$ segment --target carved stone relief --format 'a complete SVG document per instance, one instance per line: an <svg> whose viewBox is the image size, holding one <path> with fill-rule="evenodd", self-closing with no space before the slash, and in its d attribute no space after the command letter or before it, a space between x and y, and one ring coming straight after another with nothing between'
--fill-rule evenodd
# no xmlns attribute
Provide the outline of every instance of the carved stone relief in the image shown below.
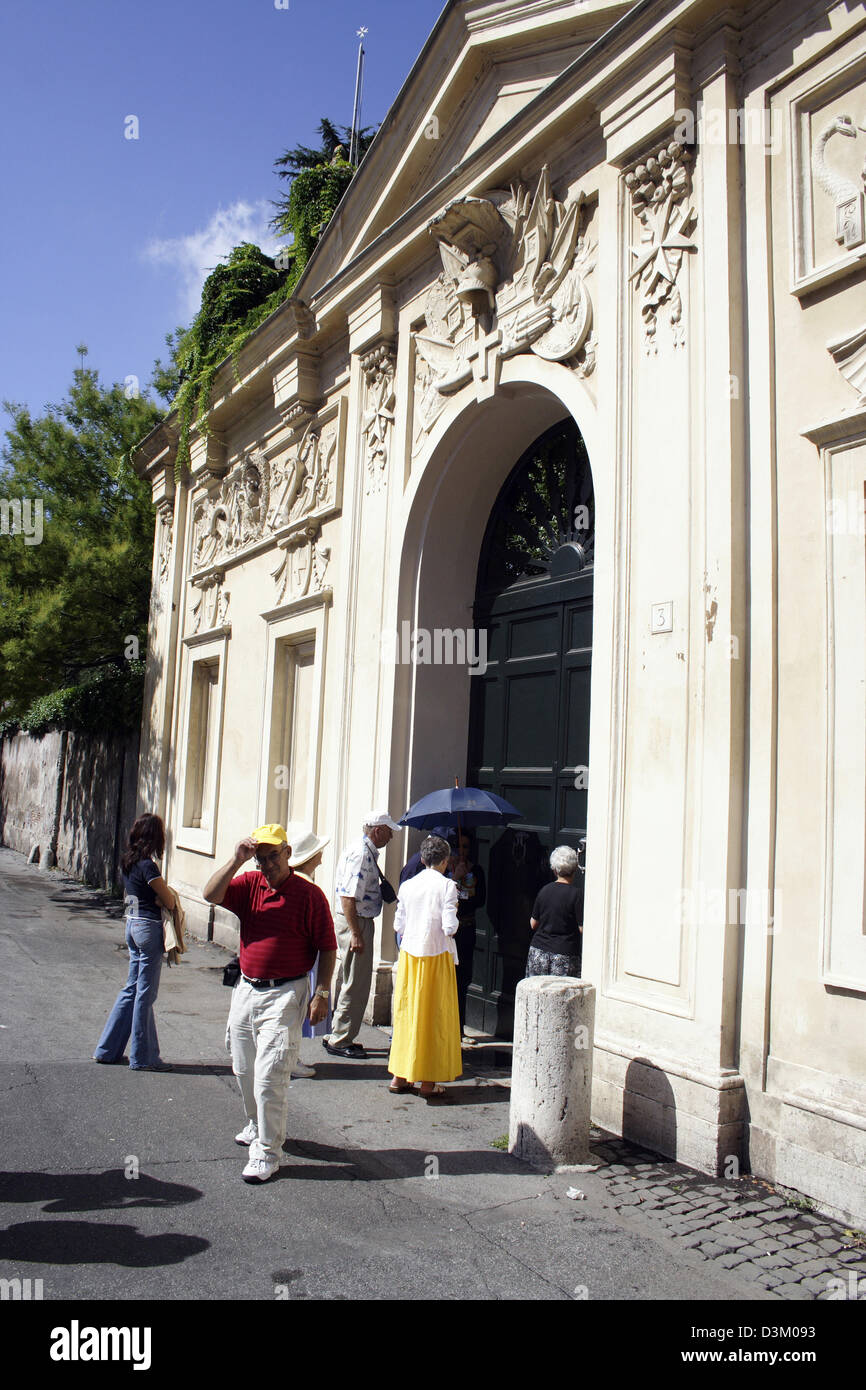
<svg viewBox="0 0 866 1390"><path fill-rule="evenodd" d="M227 625L230 599L230 593L224 589L224 572L216 571L204 577L193 587L190 608L191 621L190 629L193 634Z"/></svg>
<svg viewBox="0 0 866 1390"><path fill-rule="evenodd" d="M864 189L866 185L866 162L860 175L859 184L833 167L828 160L827 146L834 135L857 140L860 134L866 131L866 124L855 122L847 113L834 116L820 131L812 151L812 171L817 182L834 204L835 220L835 241L847 250L866 242L866 230L864 226Z"/></svg>
<svg viewBox="0 0 866 1390"><path fill-rule="evenodd" d="M828 349L840 373L858 395L858 404L866 404L866 325L859 331L828 344Z"/></svg>
<svg viewBox="0 0 866 1390"><path fill-rule="evenodd" d="M173 502L164 502L159 505L158 516L159 532L157 578L160 585L167 579L169 571L173 544L173 527L174 513Z"/></svg>
<svg viewBox="0 0 866 1390"><path fill-rule="evenodd" d="M365 404L362 422L362 431L365 441L366 472L365 490L368 494L382 489L386 481L391 433L395 419L394 410L396 399L394 390L395 356L393 347L389 344L382 344L361 358L365 381Z"/></svg>
<svg viewBox="0 0 866 1390"><path fill-rule="evenodd" d="M320 433L310 421L303 430L300 437L284 458L272 469L272 487L273 505L268 521L268 531L275 532L331 504L333 499L337 445L337 428L335 424Z"/></svg>
<svg viewBox="0 0 866 1390"><path fill-rule="evenodd" d="M697 250L691 236L698 218L689 202L691 191L691 151L678 141L673 141L625 175L625 184L630 194L633 211L641 227L640 246L631 248L635 263L630 276L640 297L647 353L657 352L656 336L661 310L666 305L675 347L685 344L682 298L677 283L685 253Z"/></svg>
<svg viewBox="0 0 866 1390"><path fill-rule="evenodd" d="M222 482L217 492L207 494L196 503L193 515L192 568L197 570L232 556L260 538L263 533L269 505L270 489L270 465L262 450L253 450L246 460L236 466Z"/></svg>
<svg viewBox="0 0 866 1390"><path fill-rule="evenodd" d="M424 326L413 334L415 351L415 412L416 442L430 429L451 395L474 378L482 382L496 372L498 360L528 351L551 361L568 362L584 376L594 370L595 346L591 336L592 304L585 280L594 268L596 246L590 243L585 223L583 194L560 202L552 195L548 166L543 167L534 192L519 184L484 197L457 200L428 225L438 240L443 269L426 296Z"/></svg>
<svg viewBox="0 0 866 1390"><path fill-rule="evenodd" d="M272 572L275 585L274 603L291 602L322 590L330 557L330 547L322 544L320 523L309 524L278 543L283 554L278 565Z"/></svg>
<svg viewBox="0 0 866 1390"><path fill-rule="evenodd" d="M304 521L336 509L341 415L319 428L314 420L309 420L286 453L270 461L262 449L255 449L224 478L219 486L199 498L194 507L191 570L195 572L228 561L256 543L277 538L284 531L298 528Z"/></svg>

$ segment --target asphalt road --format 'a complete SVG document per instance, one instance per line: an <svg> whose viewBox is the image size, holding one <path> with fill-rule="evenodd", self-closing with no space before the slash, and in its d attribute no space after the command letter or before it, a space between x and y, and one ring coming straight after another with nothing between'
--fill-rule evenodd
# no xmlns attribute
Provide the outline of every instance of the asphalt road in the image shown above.
<svg viewBox="0 0 866 1390"><path fill-rule="evenodd" d="M508 1130L508 1091L501 1074L477 1064L456 1088L460 1104L442 1109L386 1093L387 1035L370 1028L361 1037L377 1054L359 1064L328 1057L316 1039L304 1042L301 1057L317 1064L316 1078L294 1082L290 1093L288 1165L265 1186L241 1181L246 1152L232 1141L245 1119L223 1044L229 994L220 981L226 953L214 945L195 944L181 966L163 973L156 1014L163 1057L177 1066L170 1074L134 1073L93 1063L91 1053L127 968L119 906L61 876L27 866L20 855L0 849L0 1052L2 1092L0 1277L42 1279L43 1299L388 1300L749 1299L755 1295L653 1233L645 1217L621 1218L605 1206L604 1185L591 1173L579 1179L586 1201L565 1198L574 1176L540 1174L491 1145Z"/></svg>

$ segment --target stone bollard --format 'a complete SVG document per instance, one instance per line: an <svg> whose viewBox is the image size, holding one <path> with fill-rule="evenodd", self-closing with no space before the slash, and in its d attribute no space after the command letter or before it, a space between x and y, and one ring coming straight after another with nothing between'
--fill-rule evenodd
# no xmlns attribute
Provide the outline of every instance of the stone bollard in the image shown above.
<svg viewBox="0 0 866 1390"><path fill-rule="evenodd" d="M595 987L573 977L539 976L522 979L516 988L512 1084L511 1089L509 1151L525 1161L540 1166L569 1165L587 1160L589 1146Z"/></svg>

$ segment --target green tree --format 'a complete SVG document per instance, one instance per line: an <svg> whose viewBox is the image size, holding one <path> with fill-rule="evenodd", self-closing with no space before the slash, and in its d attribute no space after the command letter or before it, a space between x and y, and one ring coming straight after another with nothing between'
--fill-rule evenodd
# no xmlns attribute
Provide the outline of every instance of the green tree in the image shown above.
<svg viewBox="0 0 866 1390"><path fill-rule="evenodd" d="M352 141L353 128L337 126L327 118L321 118L318 129L322 144L316 148L299 145L285 152L274 162L280 176L289 179L302 170L332 161L338 148L342 148L343 158L347 160ZM376 127L362 127L357 133L359 145L359 165L375 137Z"/></svg>
<svg viewBox="0 0 866 1390"><path fill-rule="evenodd" d="M251 334L290 294L290 273L252 243L242 243L229 253L226 263L218 266L210 273L204 283L200 308L188 330L177 330L165 338L172 358L168 364L157 361L154 365L154 385L172 402L180 424L177 464L178 473L189 457L189 432L196 420L204 427L214 379L222 362L236 353Z"/></svg>
<svg viewBox="0 0 866 1390"><path fill-rule="evenodd" d="M153 385L176 411L180 428L177 462L178 474L189 458L189 436L194 424L205 430L213 383L222 362L236 354L256 328L291 295L317 243L357 170L345 158L352 132L323 117L318 129L323 143L318 149L300 145L286 152L274 163L280 176L291 181L289 190L274 206L278 209L271 226L291 241L273 260L252 243L243 243L231 251L224 265L217 266L204 282L200 309L189 328L167 335L169 362L155 361ZM369 126L358 133L362 159L375 134Z"/></svg>
<svg viewBox="0 0 866 1390"><path fill-rule="evenodd" d="M103 387L96 371L82 366L75 371L68 399L35 418L25 406L4 403L12 422L0 452L0 496L6 500L5 516L14 516L14 504L29 498L32 517L41 506L41 541L30 544L8 524L0 538L0 710L4 719L24 717L33 701L104 678L111 669L127 674L137 646L143 656L147 631L154 524L150 487L136 476L130 462L130 449L161 419L163 413L152 400L117 385Z"/></svg>
<svg viewBox="0 0 866 1390"><path fill-rule="evenodd" d="M274 165L279 177L287 180L291 187L273 203L277 210L271 224L277 234L294 237L297 246L299 230L304 243L304 265L314 244L332 214L375 137L375 127L364 127L357 132L359 156L357 165L350 165L348 161L353 132L351 127L338 126L327 118L321 118L318 129L322 144L317 148L300 145L286 151L276 160ZM308 177L317 171L318 177ZM295 277L299 277L301 265Z"/></svg>

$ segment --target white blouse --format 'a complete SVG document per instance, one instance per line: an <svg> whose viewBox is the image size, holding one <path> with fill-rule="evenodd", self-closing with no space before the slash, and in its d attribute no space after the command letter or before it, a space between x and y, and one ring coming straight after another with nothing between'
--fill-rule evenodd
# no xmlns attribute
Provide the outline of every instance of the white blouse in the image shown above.
<svg viewBox="0 0 866 1390"><path fill-rule="evenodd" d="M458 928L458 891L456 883L432 868L428 868L400 885L394 925L397 934L402 931L401 949L414 957L436 956L448 951L457 965L458 959L457 950L453 938Z"/></svg>

